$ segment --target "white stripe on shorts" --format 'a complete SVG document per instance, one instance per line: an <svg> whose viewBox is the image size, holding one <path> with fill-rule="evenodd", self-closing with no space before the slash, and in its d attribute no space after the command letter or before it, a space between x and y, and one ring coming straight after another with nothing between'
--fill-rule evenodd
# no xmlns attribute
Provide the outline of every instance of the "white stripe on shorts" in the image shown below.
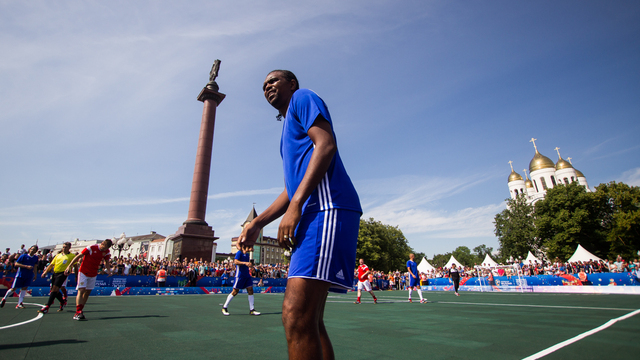
<svg viewBox="0 0 640 360"><path fill-rule="evenodd" d="M319 262L316 276L320 279L327 280L333 253L333 247L335 239L335 233L337 212L335 208L325 212L324 216L323 229L321 239L321 246Z"/></svg>

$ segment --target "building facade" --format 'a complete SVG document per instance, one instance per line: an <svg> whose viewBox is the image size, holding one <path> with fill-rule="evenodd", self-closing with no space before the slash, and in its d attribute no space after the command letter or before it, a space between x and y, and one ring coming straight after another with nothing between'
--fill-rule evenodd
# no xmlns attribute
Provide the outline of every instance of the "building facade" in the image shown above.
<svg viewBox="0 0 640 360"><path fill-rule="evenodd" d="M250 258L253 259L256 264L269 264L284 263L284 255L285 249L280 247L277 239L272 237L264 236L262 230L261 230L255 245L250 253ZM257 215L254 206L252 210L245 221L241 226L242 227L251 222ZM238 250L236 246L237 245L238 237L233 237L231 244L231 253L235 254Z"/></svg>
<svg viewBox="0 0 640 360"><path fill-rule="evenodd" d="M524 170L526 180L513 169L513 162L509 161L511 168L511 172L508 178L508 186L511 198L515 199L518 195L522 195L526 197L528 203L532 204L544 198L547 190L561 184L569 184L575 182L585 187L588 192L590 191L586 178L580 171L574 168L571 162L571 158L567 158L568 162L560 156L559 147L554 148L558 154L558 161L555 163L550 159L539 152L535 143L536 138L529 141L534 144L535 153L529 165L529 174Z"/></svg>

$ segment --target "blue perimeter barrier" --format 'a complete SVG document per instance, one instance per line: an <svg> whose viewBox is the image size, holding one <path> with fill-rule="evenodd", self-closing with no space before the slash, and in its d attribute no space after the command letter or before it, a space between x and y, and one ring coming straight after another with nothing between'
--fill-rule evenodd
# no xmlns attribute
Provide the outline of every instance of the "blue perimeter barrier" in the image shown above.
<svg viewBox="0 0 640 360"><path fill-rule="evenodd" d="M189 294L229 294L232 290L233 278L225 279L218 277L202 277L198 279L195 287L187 287L187 277L167 277L166 287L161 288L157 286L154 276L116 276L98 275L95 288L91 295L119 296L124 295L166 295ZM487 278L470 278L461 280L461 290L472 291L489 291L493 288L502 288L515 287L532 291L537 286L558 286L575 285L576 275L574 282L564 277L545 275L521 277L494 277L494 282L490 284ZM606 286L611 284L611 279L617 286L640 286L640 281L631 273L599 273L588 274L587 278L591 285L598 286ZM255 293L283 293L286 288L287 279L263 279L263 286L258 288L259 279L253 279ZM30 286L29 291L32 296L49 296L50 277L44 278L38 277ZM450 291L452 287L452 281L448 278L429 279L428 284L423 284L422 289L426 291ZM4 295L13 282L13 276L0 277L0 296ZM388 280L375 279L372 285L375 290L386 290L390 288ZM67 287L70 295L76 295L76 275L70 275ZM358 282L354 280L354 291Z"/></svg>

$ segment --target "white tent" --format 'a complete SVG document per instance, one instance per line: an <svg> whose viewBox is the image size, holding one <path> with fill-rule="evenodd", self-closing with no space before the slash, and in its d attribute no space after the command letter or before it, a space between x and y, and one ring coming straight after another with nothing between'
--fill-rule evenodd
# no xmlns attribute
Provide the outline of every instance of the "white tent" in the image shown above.
<svg viewBox="0 0 640 360"><path fill-rule="evenodd" d="M420 273L429 273L433 270L435 270L435 269L423 256L423 258L419 265L417 266L419 274Z"/></svg>
<svg viewBox="0 0 640 360"><path fill-rule="evenodd" d="M523 264L528 265L529 265L531 261L531 264L535 264L536 260L539 263L541 263L540 259L539 261L529 250L527 257L523 262Z"/></svg>
<svg viewBox="0 0 640 360"><path fill-rule="evenodd" d="M579 244L576 250L572 256L568 261L569 262L573 262L584 261L582 262L593 260L598 261L602 260L600 258L592 254L585 249L580 245Z"/></svg>
<svg viewBox="0 0 640 360"><path fill-rule="evenodd" d="M455 263L459 269L460 268L463 267L461 263L460 263L455 259L453 255L452 255L450 259L446 265L445 264L445 268L451 268L451 265Z"/></svg>
<svg viewBox="0 0 640 360"><path fill-rule="evenodd" d="M498 265L489 255L490 254L486 254L485 258L481 264L483 266L485 266L494 267Z"/></svg>

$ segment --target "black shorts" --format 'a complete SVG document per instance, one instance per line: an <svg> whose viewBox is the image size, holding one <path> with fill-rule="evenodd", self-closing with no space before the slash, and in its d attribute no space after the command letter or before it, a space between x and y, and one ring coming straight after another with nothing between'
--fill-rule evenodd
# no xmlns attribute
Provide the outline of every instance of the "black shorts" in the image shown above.
<svg viewBox="0 0 640 360"><path fill-rule="evenodd" d="M62 286L67 278L67 275L63 274L65 273L63 272L59 273L54 273L51 279L51 282L53 286L62 287Z"/></svg>

